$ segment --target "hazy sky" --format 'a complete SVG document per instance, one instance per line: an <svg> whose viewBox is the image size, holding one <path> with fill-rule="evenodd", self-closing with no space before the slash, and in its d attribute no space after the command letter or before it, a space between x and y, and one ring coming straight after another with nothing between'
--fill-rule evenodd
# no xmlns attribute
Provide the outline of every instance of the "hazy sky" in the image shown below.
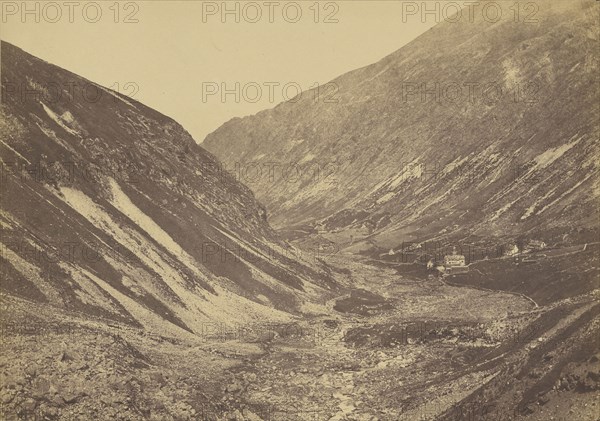
<svg viewBox="0 0 600 421"><path fill-rule="evenodd" d="M120 91L177 120L199 141L232 117L249 115L274 106L288 96L293 97L298 86L305 90L318 83L323 84L343 73L375 62L399 48L435 24L434 18L423 23L418 16L402 19L402 1L336 1L227 2L226 7L233 13L225 14L222 2L184 1L122 1L74 2L72 6L61 0L56 2L27 2L26 11L21 1L3 1L0 28L0 37L36 56L74 72L97 83ZM240 93L239 102L233 92L222 98L221 88ZM208 91L220 90L211 96Z"/></svg>

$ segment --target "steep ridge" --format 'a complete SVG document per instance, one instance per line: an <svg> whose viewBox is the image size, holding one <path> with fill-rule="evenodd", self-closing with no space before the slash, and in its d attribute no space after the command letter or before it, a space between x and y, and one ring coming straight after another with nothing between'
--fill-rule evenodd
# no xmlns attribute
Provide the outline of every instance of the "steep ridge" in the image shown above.
<svg viewBox="0 0 600 421"><path fill-rule="evenodd" d="M123 322L167 335L201 334L210 322L227 326L270 320L286 320L299 312L307 300L333 287L329 270L315 255L301 254L280 239L265 221L265 208L256 201L251 191L219 168L214 156L202 149L178 123L138 102L36 58L10 44L2 42L2 98L0 125L0 148L2 160L1 293L87 315Z"/></svg>
<svg viewBox="0 0 600 421"><path fill-rule="evenodd" d="M429 240L462 239L492 243L519 236L543 239L549 244L591 241L590 230L597 225L598 211L593 197L598 195L598 111L598 2L586 1L539 1L516 18L512 2L494 2L495 7L502 6L502 18L494 23L477 9L470 22L466 11L458 21L440 23L409 44L375 64L344 74L319 91L314 90L256 115L229 121L206 138L203 145L232 169L250 186L267 208L274 227L319 232L354 251L386 251L408 242L422 243ZM262 175L257 177L255 168L263 168Z"/></svg>

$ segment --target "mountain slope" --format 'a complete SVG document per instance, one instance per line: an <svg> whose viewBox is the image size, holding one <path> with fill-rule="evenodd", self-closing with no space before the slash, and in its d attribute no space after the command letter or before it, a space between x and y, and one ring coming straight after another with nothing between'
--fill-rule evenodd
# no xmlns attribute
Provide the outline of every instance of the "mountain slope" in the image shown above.
<svg viewBox="0 0 600 421"><path fill-rule="evenodd" d="M250 190L219 169L216 159L196 144L192 137L173 120L135 101L36 58L3 41L2 46L2 104L0 110L0 148L2 160L1 265L3 293L102 318L126 322L168 335L203 334L208 323L221 323L226 326L266 320L285 320L299 311L308 298L331 287L327 268L312 256L303 256L281 241L265 221L265 212Z"/></svg>
<svg viewBox="0 0 600 421"><path fill-rule="evenodd" d="M309 225L327 233L342 232L330 238L356 249L399 247L405 241L421 242L434 239L475 237L495 240L499 237L524 235L553 241L595 226L599 217L594 197L598 194L598 57L598 2L542 2L534 17L537 23L525 23L522 16L516 21L509 3L503 4L503 19L492 24L476 12L473 23L464 17L458 23L442 22L397 52L372 65L347 73L331 82L339 89L334 103L331 89L307 92L298 98L252 116L229 121L205 139L203 145L230 168L263 165L263 176L245 180L268 209L270 220L278 229ZM274 175L267 171L277 162L284 168Z"/></svg>

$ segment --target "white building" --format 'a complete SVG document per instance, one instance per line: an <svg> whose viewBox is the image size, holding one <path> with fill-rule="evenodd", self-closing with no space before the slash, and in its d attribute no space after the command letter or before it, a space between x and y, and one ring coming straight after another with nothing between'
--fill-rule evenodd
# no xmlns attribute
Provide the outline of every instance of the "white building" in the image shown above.
<svg viewBox="0 0 600 421"><path fill-rule="evenodd" d="M457 253L456 248L453 248L453 253L450 255L446 255L444 258L444 265L446 268L451 267L462 267L466 266L466 260L464 255L461 255Z"/></svg>
<svg viewBox="0 0 600 421"><path fill-rule="evenodd" d="M456 248L453 248L452 254L444 256L444 265L445 273L449 274L462 273L468 271L468 266L466 266L466 261L465 256L457 253Z"/></svg>

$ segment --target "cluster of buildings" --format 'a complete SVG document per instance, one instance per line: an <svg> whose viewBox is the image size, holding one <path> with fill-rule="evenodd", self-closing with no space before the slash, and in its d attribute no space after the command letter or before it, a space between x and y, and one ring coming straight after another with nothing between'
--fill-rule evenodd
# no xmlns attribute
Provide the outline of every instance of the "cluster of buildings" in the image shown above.
<svg viewBox="0 0 600 421"><path fill-rule="evenodd" d="M433 270L437 270L444 274L452 274L465 273L469 271L469 267L466 263L466 259L464 255L458 253L454 246L452 253L444 256L443 263L436 266L432 258L427 262L427 269Z"/></svg>
<svg viewBox="0 0 600 421"><path fill-rule="evenodd" d="M481 249L481 253L477 253L478 250L474 250L471 245L467 245L467 250L468 257L458 252L455 246L450 253L447 248L440 246L432 249L428 243L402 243L402 249L396 251L392 248L388 252L381 255L395 256L394 259L403 263L413 263L419 260L423 262L427 261L427 269L432 270L437 270L444 274L452 274L465 273L469 271L469 266L467 260L471 263L478 260L484 260L490 258L514 257L520 261L527 262L538 256L542 256L538 252L547 248L546 243L540 240L519 241L519 244L505 244L492 248L487 248Z"/></svg>

